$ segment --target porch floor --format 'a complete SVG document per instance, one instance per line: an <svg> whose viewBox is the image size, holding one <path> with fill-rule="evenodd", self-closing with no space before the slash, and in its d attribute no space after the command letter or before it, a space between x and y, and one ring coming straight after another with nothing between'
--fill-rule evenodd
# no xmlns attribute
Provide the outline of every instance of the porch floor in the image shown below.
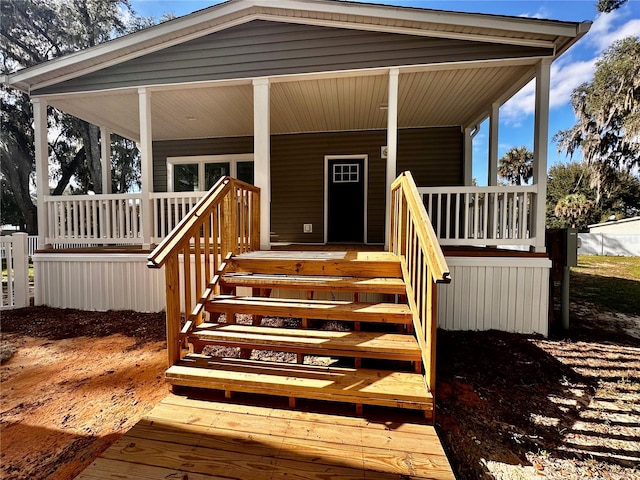
<svg viewBox="0 0 640 480"><path fill-rule="evenodd" d="M319 414L317 405L312 406L313 412L287 409L274 398L272 406L254 406L239 395L230 403L210 394L204 400L170 394L76 478L87 480L114 478L133 479L188 478L192 480L220 479L363 479L367 478L386 479L408 478L417 479L455 479L434 428L424 422L418 412L371 409L365 418L349 416L339 405L323 403Z"/></svg>

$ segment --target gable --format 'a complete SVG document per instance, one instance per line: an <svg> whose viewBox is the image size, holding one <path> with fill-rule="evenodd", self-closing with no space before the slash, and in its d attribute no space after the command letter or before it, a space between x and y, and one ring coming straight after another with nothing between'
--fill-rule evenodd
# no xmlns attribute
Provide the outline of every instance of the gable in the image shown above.
<svg viewBox="0 0 640 480"><path fill-rule="evenodd" d="M33 94L50 94L152 85L235 79L343 70L512 58L523 58L554 55L552 49L398 34L259 20L254 20L91 73L34 91Z"/></svg>

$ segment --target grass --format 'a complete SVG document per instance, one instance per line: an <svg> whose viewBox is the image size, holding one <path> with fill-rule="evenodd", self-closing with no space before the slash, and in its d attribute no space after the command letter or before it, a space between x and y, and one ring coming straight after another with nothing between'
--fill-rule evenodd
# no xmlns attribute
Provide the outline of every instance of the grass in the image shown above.
<svg viewBox="0 0 640 480"><path fill-rule="evenodd" d="M571 298L586 301L613 310L628 314L640 314L640 257L618 257L582 255L578 259L578 266L571 268L570 292Z"/></svg>

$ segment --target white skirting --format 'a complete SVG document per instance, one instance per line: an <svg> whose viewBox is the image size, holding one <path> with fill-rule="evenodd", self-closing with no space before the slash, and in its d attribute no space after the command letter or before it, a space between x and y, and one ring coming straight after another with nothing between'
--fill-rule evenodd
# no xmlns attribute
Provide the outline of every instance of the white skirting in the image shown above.
<svg viewBox="0 0 640 480"><path fill-rule="evenodd" d="M35 304L61 308L72 308L91 311L124 310L132 310L140 312L157 312L165 309L164 270L151 269L146 266L147 253L107 254L38 253L33 256L35 281Z"/></svg>
<svg viewBox="0 0 640 480"><path fill-rule="evenodd" d="M488 330L493 329L511 332L548 334L549 270L552 264L548 259L540 258L500 257L446 257L451 271L452 281L450 285L438 285L438 322L440 327L446 330Z"/></svg>
<svg viewBox="0 0 640 480"><path fill-rule="evenodd" d="M493 329L512 332L548 334L548 293L550 261L546 259L513 257L447 257L453 280L450 285L438 285L438 321L441 328L448 330L486 330ZM148 269L146 254L104 254L38 253L33 256L35 275L35 304L61 308L72 308L91 311L128 310L143 312L157 312L165 309L164 269ZM323 292L315 298L348 299L341 294L333 295L329 292ZM303 292L273 291L273 296L298 294L302 299ZM374 295L362 295L359 301L377 301Z"/></svg>

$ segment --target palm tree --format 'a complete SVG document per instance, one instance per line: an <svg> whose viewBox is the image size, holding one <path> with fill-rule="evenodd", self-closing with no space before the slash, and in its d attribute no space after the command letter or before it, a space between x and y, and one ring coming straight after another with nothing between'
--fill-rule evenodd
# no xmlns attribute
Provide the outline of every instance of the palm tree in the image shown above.
<svg viewBox="0 0 640 480"><path fill-rule="evenodd" d="M572 228L575 228L577 219L584 215L586 215L594 208L594 202L586 198L585 195L578 193L574 193L565 196L559 200L555 207L555 215L558 217L564 217L568 219L572 219Z"/></svg>
<svg viewBox="0 0 640 480"><path fill-rule="evenodd" d="M520 185L525 184L533 177L533 153L525 146L511 148L503 157L499 159L499 164L498 173L499 177L505 180L511 185Z"/></svg>

